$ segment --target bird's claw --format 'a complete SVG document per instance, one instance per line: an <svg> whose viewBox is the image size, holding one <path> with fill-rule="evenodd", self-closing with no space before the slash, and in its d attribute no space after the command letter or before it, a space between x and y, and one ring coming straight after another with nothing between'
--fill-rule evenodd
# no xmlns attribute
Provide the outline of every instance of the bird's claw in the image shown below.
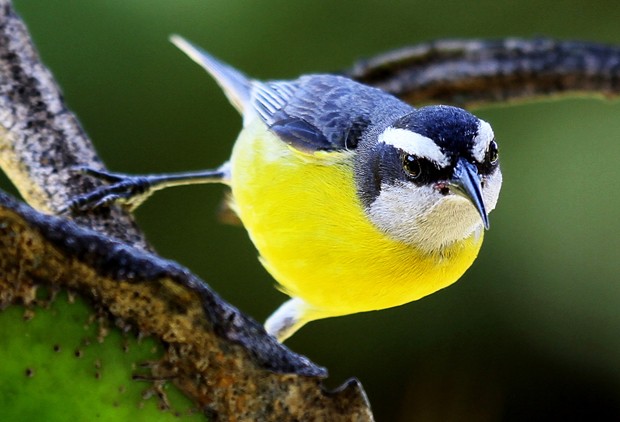
<svg viewBox="0 0 620 422"><path fill-rule="evenodd" d="M133 176L125 175L127 174L109 172L95 169L91 167L85 166L75 167L75 172L81 174L88 175L106 182L110 183L114 183L122 181Z"/></svg>
<svg viewBox="0 0 620 422"><path fill-rule="evenodd" d="M134 176L117 173L112 173L94 169L89 167L81 167L76 170L82 173L109 183L110 184L98 187L91 191L76 197L70 200L66 208L61 211L61 214L70 210L79 211L83 211L90 210L110 205L114 203L119 203L128 206L130 210L134 209L147 198L150 193L151 184L149 178L144 176Z"/></svg>

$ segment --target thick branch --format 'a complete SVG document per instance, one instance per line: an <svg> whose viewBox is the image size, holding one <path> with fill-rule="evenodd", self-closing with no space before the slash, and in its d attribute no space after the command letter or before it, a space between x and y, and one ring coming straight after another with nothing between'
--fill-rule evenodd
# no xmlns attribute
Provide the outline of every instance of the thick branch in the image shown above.
<svg viewBox="0 0 620 422"><path fill-rule="evenodd" d="M91 143L74 115L67 109L59 89L48 69L41 63L24 24L14 12L9 0L0 0L0 166L15 185L26 201L39 210L55 213L66 205L68 199L93 187L93 182L76 174L75 166L103 167ZM123 240L132 245L145 248L146 243L143 235L136 226L130 214L119 208L115 208L110 212L103 214L73 215L74 219L83 225Z"/></svg>
<svg viewBox="0 0 620 422"><path fill-rule="evenodd" d="M425 103L446 103L464 106L513 100L526 100L554 95L580 93L594 95L616 96L620 91L620 47L575 41L561 41L547 38L533 39L521 39L511 38L493 41L483 40L440 40L392 51L358 63L347 73L350 77L385 90L415 105Z"/></svg>
<svg viewBox="0 0 620 422"><path fill-rule="evenodd" d="M326 375L325 370L289 350L263 331L262 326L221 300L205 283L177 264L114 240L64 219L42 214L0 192L0 309L18 300L28 303L34 299L33 289L40 285L71 290L109 309L116 318L146 334L154 335L167 344L167 352L160 362L152 366L153 379L171 379L207 413L227 420L235 417L241 420L365 420L373 420L361 386L357 381L351 381L338 392L326 394L320 387L320 379Z"/></svg>

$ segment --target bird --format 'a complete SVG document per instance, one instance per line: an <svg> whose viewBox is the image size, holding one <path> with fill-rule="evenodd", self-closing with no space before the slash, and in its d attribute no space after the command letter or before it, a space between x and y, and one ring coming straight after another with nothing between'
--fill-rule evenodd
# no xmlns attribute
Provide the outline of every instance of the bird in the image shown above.
<svg viewBox="0 0 620 422"><path fill-rule="evenodd" d="M71 201L71 209L92 208L120 201L133 209L155 191L172 186L203 183L221 183L230 186L229 207L237 214L257 250L260 262L276 281L279 289L290 297L265 321L265 330L282 342L309 321L394 307L420 299L456 282L477 258L489 220L489 213L496 207L502 183L498 145L490 124L461 108L447 105L430 105L417 108L384 91L336 74L307 74L293 80L260 81L250 77L175 34L170 40L213 77L242 117L243 126L233 146L230 159L217 168L192 172L140 176L89 169L83 171L109 183Z"/></svg>

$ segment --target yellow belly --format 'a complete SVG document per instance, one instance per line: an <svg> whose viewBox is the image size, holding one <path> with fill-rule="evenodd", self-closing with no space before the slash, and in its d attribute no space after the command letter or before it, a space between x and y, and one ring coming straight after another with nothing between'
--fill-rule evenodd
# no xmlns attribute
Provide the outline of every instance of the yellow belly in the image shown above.
<svg viewBox="0 0 620 422"><path fill-rule="evenodd" d="M306 155L292 149L276 138L258 121L244 129L236 142L231 159L231 185L234 201L234 207L258 250L263 264L288 295L301 298L313 308L311 319L348 314L397 306L420 298L447 286L456 281L475 260L482 242L482 235L473 236L446 249L440 254L426 254L401 242L390 239L372 225L366 217L357 196L351 168L353 155L349 152L312 155Z"/></svg>

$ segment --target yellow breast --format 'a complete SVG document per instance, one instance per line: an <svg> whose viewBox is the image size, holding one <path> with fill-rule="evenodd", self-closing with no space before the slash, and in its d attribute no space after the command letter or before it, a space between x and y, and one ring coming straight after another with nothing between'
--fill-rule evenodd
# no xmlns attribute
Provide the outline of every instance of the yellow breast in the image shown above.
<svg viewBox="0 0 620 422"><path fill-rule="evenodd" d="M314 308L312 319L387 308L413 301L449 285L457 280L474 261L482 244L482 234L473 236L450 247L437 254L426 254L401 242L392 240L379 231L367 218L357 197L352 170L353 152L304 154L290 148L267 130L264 124L256 120L242 131L235 145L231 159L231 185L234 201L233 205L260 254L262 263L288 295L301 298Z"/></svg>

